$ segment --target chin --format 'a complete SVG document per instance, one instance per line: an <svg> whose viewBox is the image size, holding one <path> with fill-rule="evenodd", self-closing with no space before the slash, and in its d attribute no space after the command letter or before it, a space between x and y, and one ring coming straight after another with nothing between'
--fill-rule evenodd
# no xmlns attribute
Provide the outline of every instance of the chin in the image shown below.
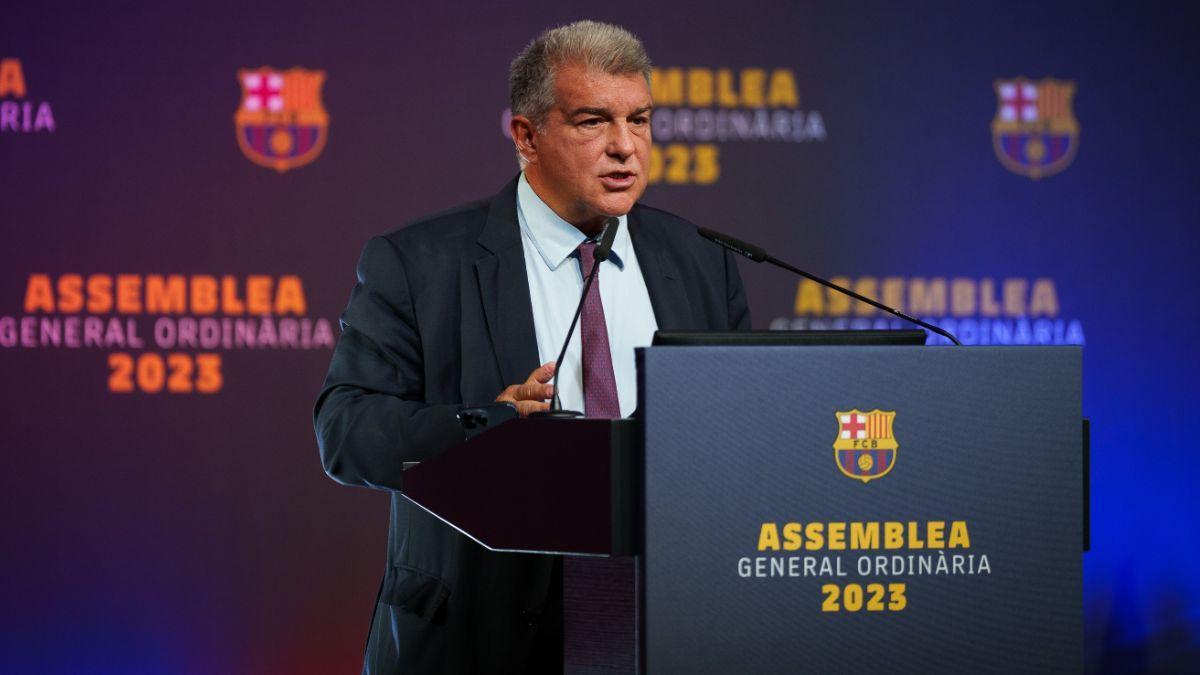
<svg viewBox="0 0 1200 675"><path fill-rule="evenodd" d="M628 191L619 193L611 193L604 195L601 199L597 200L598 211L609 216L618 216L627 214L641 196L643 191L635 188Z"/></svg>

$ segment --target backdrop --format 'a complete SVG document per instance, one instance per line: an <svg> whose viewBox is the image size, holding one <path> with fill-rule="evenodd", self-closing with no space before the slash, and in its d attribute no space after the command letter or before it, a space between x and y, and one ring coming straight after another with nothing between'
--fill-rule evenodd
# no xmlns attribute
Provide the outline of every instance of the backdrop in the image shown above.
<svg viewBox="0 0 1200 675"><path fill-rule="evenodd" d="M507 63L538 31L585 16L624 24L642 37L656 65L653 183L644 201L763 245L778 256L947 326L969 344L1083 344L1085 414L1093 420L1093 550L1085 556L1088 668L1192 668L1200 657L1200 579L1195 575L1198 454L1188 446L1196 398L1197 104L1196 14L1190 4L856 3L699 4L673 0L659 4L600 7L580 2L464 5L207 2L188 9L169 3L15 4L0 23L0 443L3 447L0 652L5 672L356 673L384 556L386 495L338 486L321 473L310 418L365 239L422 215L494 193L515 173L514 151L504 133ZM742 265L757 328L892 325L779 271Z"/></svg>

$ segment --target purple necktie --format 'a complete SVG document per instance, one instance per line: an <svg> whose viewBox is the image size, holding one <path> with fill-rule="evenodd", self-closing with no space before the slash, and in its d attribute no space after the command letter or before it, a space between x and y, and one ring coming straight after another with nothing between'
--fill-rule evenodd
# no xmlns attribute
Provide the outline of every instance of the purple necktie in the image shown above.
<svg viewBox="0 0 1200 675"><path fill-rule="evenodd" d="M581 316L581 330L584 406L585 418L617 418L621 416L604 311L601 298L599 272L587 293ZM596 241L586 241L578 247L585 282L595 263L594 256Z"/></svg>
<svg viewBox="0 0 1200 675"><path fill-rule="evenodd" d="M563 585L564 671L570 673L634 672L635 667L634 652L636 575L632 557L600 558L565 556L563 560ZM620 409L598 275L585 296L581 319L584 410L587 418L620 418ZM585 241L578 248L585 284L594 264L595 241Z"/></svg>

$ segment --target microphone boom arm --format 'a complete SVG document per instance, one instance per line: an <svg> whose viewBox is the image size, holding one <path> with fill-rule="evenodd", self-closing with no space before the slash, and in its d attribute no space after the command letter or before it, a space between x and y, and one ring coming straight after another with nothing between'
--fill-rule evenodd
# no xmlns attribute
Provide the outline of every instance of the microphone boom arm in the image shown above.
<svg viewBox="0 0 1200 675"><path fill-rule="evenodd" d="M952 334L941 328L906 314L860 294L809 273L768 254L763 260L822 285L838 291L867 304L945 337L957 346L962 346L961 342Z"/></svg>
<svg viewBox="0 0 1200 675"><path fill-rule="evenodd" d="M939 327L913 317L860 294L800 269L786 262L767 254L765 250L759 247L707 228L698 228L699 235L733 252L757 262L767 262L844 294L897 317L931 331L946 338L957 346L962 346L961 342L949 332Z"/></svg>

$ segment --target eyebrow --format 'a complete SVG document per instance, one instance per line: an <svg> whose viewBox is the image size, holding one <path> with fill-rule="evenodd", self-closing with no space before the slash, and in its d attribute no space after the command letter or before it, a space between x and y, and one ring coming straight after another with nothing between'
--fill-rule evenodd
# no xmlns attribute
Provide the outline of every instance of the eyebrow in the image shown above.
<svg viewBox="0 0 1200 675"><path fill-rule="evenodd" d="M602 117L612 117L611 111L607 108L585 107L581 107L571 111L568 115L568 119L573 118L579 115L584 114L594 115ZM652 105L647 105L632 111L629 116L636 116L651 111L653 107Z"/></svg>

